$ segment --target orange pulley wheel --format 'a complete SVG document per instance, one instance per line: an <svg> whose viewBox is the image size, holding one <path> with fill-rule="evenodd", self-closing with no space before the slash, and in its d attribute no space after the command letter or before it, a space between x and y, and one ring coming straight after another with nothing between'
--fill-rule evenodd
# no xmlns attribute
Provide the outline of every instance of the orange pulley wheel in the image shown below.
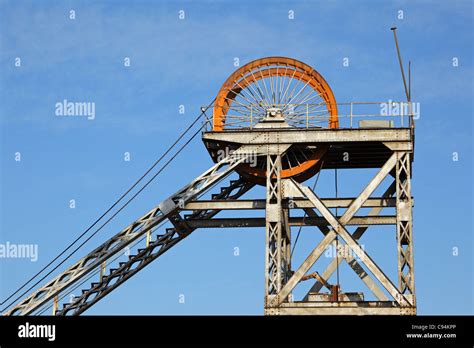
<svg viewBox="0 0 474 348"><path fill-rule="evenodd" d="M213 112L213 132L220 132L238 129L250 129L266 117L269 111L276 110L280 112L289 126L300 128L339 128L336 102L332 91L328 84L318 72L307 64L291 58L281 57L268 57L255 60L243 66L234 72L223 84L217 95ZM327 147L321 146L317 148L310 146L293 146L282 157L282 167L281 178L287 178L292 177L299 181L305 180L319 171L323 157L327 151ZM263 159L257 166L242 165L238 170L242 174L260 181L264 179L267 170Z"/></svg>

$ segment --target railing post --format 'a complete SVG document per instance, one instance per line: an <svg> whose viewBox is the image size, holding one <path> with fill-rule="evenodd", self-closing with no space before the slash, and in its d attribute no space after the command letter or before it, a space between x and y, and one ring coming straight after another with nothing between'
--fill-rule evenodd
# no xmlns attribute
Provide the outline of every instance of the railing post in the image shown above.
<svg viewBox="0 0 474 348"><path fill-rule="evenodd" d="M106 261L105 261L101 263L100 270L100 282L105 275L106 269Z"/></svg>
<svg viewBox="0 0 474 348"><path fill-rule="evenodd" d="M306 128L309 128L309 106L307 102L306 106L307 106L306 110L307 108L306 113Z"/></svg>
<svg viewBox="0 0 474 348"><path fill-rule="evenodd" d="M58 310L59 304L59 300L57 295L56 295L53 300L53 306L52 315L56 315L56 313Z"/></svg>
<svg viewBox="0 0 474 348"><path fill-rule="evenodd" d="M207 122L208 122L208 118L205 111L206 111L205 107L201 106L200 108L201 112L204 116L202 127L202 131L203 133L208 131L208 127Z"/></svg>
<svg viewBox="0 0 474 348"><path fill-rule="evenodd" d="M253 126L253 108L251 103L250 105L250 127L252 130Z"/></svg>
<svg viewBox="0 0 474 348"><path fill-rule="evenodd" d="M400 102L401 106L400 104L400 109L401 125L402 129L404 126L404 118L403 120L404 112L404 104L405 104L404 102Z"/></svg>
<svg viewBox="0 0 474 348"><path fill-rule="evenodd" d="M353 102L351 102L350 105L350 126L351 130L353 126L352 116L353 110Z"/></svg>
<svg viewBox="0 0 474 348"><path fill-rule="evenodd" d="M149 230L147 231L146 240L146 247L148 248L150 244L152 236L151 234L151 230Z"/></svg>

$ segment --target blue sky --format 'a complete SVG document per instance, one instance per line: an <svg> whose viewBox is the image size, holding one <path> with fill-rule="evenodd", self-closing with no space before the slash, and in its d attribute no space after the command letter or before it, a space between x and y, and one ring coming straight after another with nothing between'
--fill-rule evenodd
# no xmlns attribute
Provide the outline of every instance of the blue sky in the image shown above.
<svg viewBox="0 0 474 348"><path fill-rule="evenodd" d="M4 298L76 237L148 168L197 114L200 107L213 99L224 80L234 71L235 56L243 63L264 56L289 56L305 62L320 72L331 86L338 102L404 100L403 89L390 26L397 26L405 64L411 59L413 100L421 104L421 116L416 125L416 147L413 171L415 266L418 314L473 314L472 124L473 108L473 5L471 1L306 1L279 2L231 1L134 1L0 1L0 154L0 242L39 244L39 260L34 263L26 259L0 259L0 298ZM263 314L264 283L264 229L199 230L89 310L88 314ZM213 164L198 138L157 181L81 252L85 254ZM395 236L389 229L368 230L363 241L369 254L393 276L395 271ZM63 100L96 102L96 119L55 117L55 104ZM356 195L368 180L362 173L340 173L340 195ZM299 264L321 236L316 230L303 229L294 265ZM321 197L334 194L333 173L323 172L316 191ZM347 291L357 290L359 282L350 271L341 268L341 281ZM129 163L123 160L124 151L132 154ZM179 293L187 296L184 305L178 302ZM131 58L131 67L124 67L124 57ZM185 115L177 113L180 104L185 105ZM178 11L185 10L185 20L178 19ZM288 10L295 12L295 20L288 20ZM69 209L69 200L76 200L76 209ZM349 57L349 67L342 66L343 57ZM75 10L76 20L69 19L69 10ZM21 152L21 162L15 161L15 152ZM15 67L15 58L21 58L21 67ZM241 256L234 256L234 247L239 247ZM453 66L453 58L458 58L458 67ZM453 161L455 151L460 160ZM401 9L404 19L397 18Z"/></svg>

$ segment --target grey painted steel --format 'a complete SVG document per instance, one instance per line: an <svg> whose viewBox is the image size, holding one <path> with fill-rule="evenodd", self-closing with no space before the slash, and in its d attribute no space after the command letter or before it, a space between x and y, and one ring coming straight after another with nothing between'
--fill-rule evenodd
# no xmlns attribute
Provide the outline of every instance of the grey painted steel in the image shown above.
<svg viewBox="0 0 474 348"><path fill-rule="evenodd" d="M412 219L411 176L411 162L409 153L397 153L396 177L397 217L397 235L398 257L398 277L399 289L402 294L407 294L413 306L416 306L414 278L413 244L412 231Z"/></svg>
<svg viewBox="0 0 474 348"><path fill-rule="evenodd" d="M162 203L134 222L63 272L52 280L8 310L4 315L28 315L81 279L102 265L133 242L153 229L166 219L176 215L179 207L203 193L234 171L235 167L246 160L246 155L230 155L202 174Z"/></svg>
<svg viewBox="0 0 474 348"><path fill-rule="evenodd" d="M290 260L289 247L291 242L287 220L287 210L282 209L282 191L280 174L281 170L281 153L267 155L267 182L266 186L267 190L266 207L266 244L265 273L265 303L267 304L275 294L279 292L286 282L289 276L290 266Z"/></svg>
<svg viewBox="0 0 474 348"><path fill-rule="evenodd" d="M211 220L200 220L198 219L188 222L188 226L195 228L227 228L250 227L266 227L266 218L244 217L240 218L215 218ZM361 217L352 217L345 225L361 226L362 225L397 225L397 220L396 216L363 216ZM321 217L295 217L291 218L288 218L288 226L328 226L329 224L325 218Z"/></svg>
<svg viewBox="0 0 474 348"><path fill-rule="evenodd" d="M110 269L109 274L100 277L100 281L96 283L92 283L90 287L82 291L81 295L76 297L68 303L64 304L63 308L55 315L81 314L109 293L141 270L183 239L190 235L196 229L188 224L195 219L203 220L210 219L214 216L219 213L219 210L208 210L206 211L199 211L183 218L185 228L167 228L165 233L157 236L155 240L150 242L146 247L137 250L137 254L129 256L127 262L120 262L118 268L114 268ZM231 181L229 186L222 187L220 193L213 195L218 199L238 198L254 186L254 185L242 179Z"/></svg>
<svg viewBox="0 0 474 348"><path fill-rule="evenodd" d="M203 134L203 140L222 141L231 143L251 145L262 144L283 144L316 143L330 143L353 142L363 143L364 142L412 142L411 129L407 128L373 129L322 129L324 128L310 129L284 128L283 129L263 130L238 130L222 132L209 132Z"/></svg>
<svg viewBox="0 0 474 348"><path fill-rule="evenodd" d="M303 192L305 192L315 205L315 206L328 221L332 226L334 231L336 231L339 236L342 237L349 247L355 252L361 255L363 262L376 278L400 305L405 305L406 300L391 281L363 249L344 227L343 223L345 223L344 216L339 220L324 206L316 195L307 187L302 187ZM285 297L285 292L281 293L280 300ZM352 213L348 208L348 214Z"/></svg>
<svg viewBox="0 0 474 348"><path fill-rule="evenodd" d="M300 314L340 314L355 315L374 314L397 315L416 315L416 304L414 290L413 255L413 247L411 235L412 210L413 202L410 190L410 152L394 152L367 186L349 205L341 217L335 217L322 200L307 187L292 180L293 185L298 188L303 195L312 202L314 207L320 212L332 228L328 229L326 225L318 226L325 236L296 271L278 294L274 296L272 301L266 308L265 313L271 315ZM309 301L308 294L320 291L322 284L318 280L301 302L293 302L289 296L294 288L317 260L328 246L333 243L336 235L340 236L353 251L359 256L361 260L356 260L350 255L343 257L380 301L369 302L353 302ZM380 268L360 246L357 241L367 229L368 225L360 225L352 235L345 228L356 212L362 207L369 197L381 183L390 172L396 178L381 198L386 199L396 193L395 202L398 251L399 258L398 289L394 284ZM322 279L329 279L341 260L333 260L322 275ZM366 267L378 282L390 295L392 301L387 301L388 299L362 266ZM376 206L367 214L366 218L378 218L383 206ZM320 217L316 212L309 208L305 208L311 218Z"/></svg>
<svg viewBox="0 0 474 348"><path fill-rule="evenodd" d="M357 124L359 124L359 128L393 128L394 126L394 121L392 120L362 120Z"/></svg>
<svg viewBox="0 0 474 348"><path fill-rule="evenodd" d="M332 262L330 263L322 274L323 279L329 279L334 272L338 266L342 262L342 258L334 258ZM361 226L356 229L352 235L354 239L358 240L365 232L368 228L368 226ZM310 292L319 292L323 285L321 282L317 281L315 283L307 293L303 299L306 300ZM395 192L395 180L384 193L383 196L388 197L392 196ZM381 207L374 207L366 216L377 216L383 208ZM380 300L385 300L387 299L385 295L379 291L369 287ZM346 258L346 260L351 267L352 267L351 259ZM351 257L350 255L347 256Z"/></svg>
<svg viewBox="0 0 474 348"><path fill-rule="evenodd" d="M369 302L335 302L331 303L327 302L323 303L309 302L304 302L284 303L277 308L272 309L271 315L315 315L315 313L322 315L416 315L416 310L412 307L399 307L395 302L387 301L373 301Z"/></svg>
<svg viewBox="0 0 474 348"><path fill-rule="evenodd" d="M354 271L358 276L379 300L384 301L388 300L388 299L383 292L370 276L361 266L357 261L351 254L347 253L347 255L343 255L343 257L338 257L333 259L333 260L323 273L321 277L326 280L330 278L332 274L344 259L346 260L348 264ZM322 281L316 280L316 282L307 293L303 299L303 301L307 301L310 293L318 293L323 285ZM326 226L317 226L325 236L331 230ZM312 209L306 209L308 216L318 216L318 214ZM368 226L363 226L357 229L363 228L367 230ZM337 245L333 241L333 246L336 247Z"/></svg>
<svg viewBox="0 0 474 348"><path fill-rule="evenodd" d="M333 227L352 249L362 254L363 262L391 295L401 306L407 306L411 305L409 302L410 297L406 297L404 294L397 290L391 281L376 264L366 253L363 249L360 248L357 242L347 231L342 224L344 221L343 216L340 223L328 209L324 207L315 194L313 193L307 188L301 187L306 192L308 196L315 204L316 208L326 217ZM381 174L382 171L377 175Z"/></svg>
<svg viewBox="0 0 474 348"><path fill-rule="evenodd" d="M266 209L266 201L262 199L251 200L247 199L245 200L232 200L226 201L208 200L192 201L186 204L185 205L182 210L205 210L209 209L228 210L247 210ZM381 198L368 198L361 207L396 207L396 199L380 197ZM329 208L347 208L355 198L321 198L322 202ZM293 198L290 203L287 199L282 201L282 207L286 209L305 208L309 208L313 207L312 203L307 199Z"/></svg>
<svg viewBox="0 0 474 348"><path fill-rule="evenodd" d="M384 166L380 170L362 192L351 204L340 218L336 219L328 209L310 189L293 181L293 183L313 204L333 228L323 239L293 275L283 289L278 294L271 304L274 306L281 304L287 297L293 289L310 268L317 260L327 247L334 239L336 235L335 231L339 234L354 251L366 257L368 257L365 253L352 238L347 232L343 226L350 220L361 207L363 203L378 186L388 173L392 170L396 163L396 156L394 153ZM392 293L398 292L384 274L378 268L373 262L369 261L371 270L378 279L381 280L384 287Z"/></svg>

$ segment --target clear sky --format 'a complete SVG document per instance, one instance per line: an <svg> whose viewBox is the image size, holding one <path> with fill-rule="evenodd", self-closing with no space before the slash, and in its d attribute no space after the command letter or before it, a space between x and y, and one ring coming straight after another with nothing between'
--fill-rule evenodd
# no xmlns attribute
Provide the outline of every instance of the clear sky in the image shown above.
<svg viewBox="0 0 474 348"><path fill-rule="evenodd" d="M96 218L152 164L199 111L200 106L211 101L226 78L235 70L234 57L242 63L264 56L287 56L302 60L320 72L330 84L338 102L403 100L404 94L390 26L397 26L404 61L412 60L412 99L420 104L421 116L416 125L416 147L413 171L415 268L418 314L473 314L472 124L473 110L473 1L153 1L51 1L0 1L0 191L0 243L38 244L38 260L0 258L0 296L2 300L58 253ZM90 309L87 314L262 314L264 289L264 229L260 229L199 230ZM199 138L173 162L172 166L104 231L83 249L82 256L213 164ZM370 255L396 280L395 234L388 228L372 228L361 241ZM95 102L95 119L56 117L55 104L64 100ZM369 176L340 172L339 195L356 195L368 181ZM313 229L304 228L294 261L296 268L322 235ZM323 172L316 192L321 196L334 195L333 172ZM341 268L341 283L344 291L358 291L360 282L349 270ZM124 161L124 152L130 152L131 161ZM185 20L179 20L179 10L185 11ZM180 293L185 295L185 303L178 303ZM185 114L179 114L179 105L185 105ZM124 58L130 58L130 67L124 66ZM287 18L290 10L294 11L294 20ZM343 66L343 58L349 58L349 66ZM239 247L240 255L234 256L234 247ZM73 210L69 206L72 199L77 203ZM75 19L70 19L70 10L75 10Z"/></svg>

